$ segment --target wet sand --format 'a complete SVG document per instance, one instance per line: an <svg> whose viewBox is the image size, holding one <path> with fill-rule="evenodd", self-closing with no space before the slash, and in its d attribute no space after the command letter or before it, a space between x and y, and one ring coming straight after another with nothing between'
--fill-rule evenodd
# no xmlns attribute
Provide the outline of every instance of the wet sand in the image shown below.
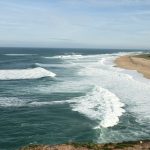
<svg viewBox="0 0 150 150"><path fill-rule="evenodd" d="M130 55L122 56L116 59L115 62L117 65L117 67L119 67L131 70L137 70L138 72L143 74L144 76L145 77L149 79L150 79L150 54L144 54L142 55Z"/></svg>

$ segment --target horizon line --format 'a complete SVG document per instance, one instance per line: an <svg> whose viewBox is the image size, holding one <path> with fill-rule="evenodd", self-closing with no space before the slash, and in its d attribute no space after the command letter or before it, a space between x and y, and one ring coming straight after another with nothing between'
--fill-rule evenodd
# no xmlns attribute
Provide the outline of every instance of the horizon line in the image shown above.
<svg viewBox="0 0 150 150"><path fill-rule="evenodd" d="M42 49L93 49L98 50L96 49L105 50L150 50L150 48L93 48L95 47L91 48L93 47L89 48L85 47L86 48L80 47L35 47L25 46L27 47L21 46L0 46L0 50L2 48L22 48L27 49L32 48L37 49L35 48Z"/></svg>

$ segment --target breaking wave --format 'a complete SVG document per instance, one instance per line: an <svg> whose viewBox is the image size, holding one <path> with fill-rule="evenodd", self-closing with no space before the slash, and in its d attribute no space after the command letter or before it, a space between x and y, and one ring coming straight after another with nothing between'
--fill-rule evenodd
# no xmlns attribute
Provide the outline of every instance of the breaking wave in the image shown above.
<svg viewBox="0 0 150 150"><path fill-rule="evenodd" d="M75 99L73 104L71 104L73 111L77 111L85 115L91 119L98 121L98 125L97 128L103 127L108 128L106 127L111 127L115 125L119 122L119 118L125 111L122 107L125 105L119 101L121 100L113 93L108 90L98 86L95 86L93 90L85 96L79 97Z"/></svg>
<svg viewBox="0 0 150 150"><path fill-rule="evenodd" d="M39 67L35 68L21 69L2 70L0 70L0 80L10 80L25 79L35 79L45 77L55 77L56 75L56 74L43 68Z"/></svg>
<svg viewBox="0 0 150 150"><path fill-rule="evenodd" d="M33 101L35 102L31 102L30 105L31 106L38 106L49 105L62 104L66 103L66 101L47 101L43 102Z"/></svg>
<svg viewBox="0 0 150 150"><path fill-rule="evenodd" d="M50 57L45 57L43 58L47 58L50 59L48 58L55 59L76 59L74 60L79 59L83 57L83 55L77 54L73 54L71 55L62 55Z"/></svg>

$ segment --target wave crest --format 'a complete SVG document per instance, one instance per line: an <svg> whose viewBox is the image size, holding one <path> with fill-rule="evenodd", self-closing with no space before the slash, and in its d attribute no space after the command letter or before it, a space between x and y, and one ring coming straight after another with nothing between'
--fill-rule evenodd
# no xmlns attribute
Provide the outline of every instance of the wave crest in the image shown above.
<svg viewBox="0 0 150 150"><path fill-rule="evenodd" d="M76 102L73 104L71 104L73 111L77 111L85 115L90 118L101 122L99 124L97 127L97 128L101 127L105 127L105 128L114 126L115 125L119 122L119 118L125 111L122 107L125 105L119 101L121 100L113 93L112 93L108 90L101 87L96 86L91 92L84 96L80 97L75 100Z"/></svg>
<svg viewBox="0 0 150 150"><path fill-rule="evenodd" d="M77 54L72 54L70 55L62 55L50 57L45 57L43 58L47 58L50 59L48 58L55 59L78 59L83 58L83 55Z"/></svg>
<svg viewBox="0 0 150 150"><path fill-rule="evenodd" d="M0 80L10 80L25 79L35 79L45 77L55 77L56 75L56 74L43 68L39 67L35 68L21 69L2 70L0 70Z"/></svg>

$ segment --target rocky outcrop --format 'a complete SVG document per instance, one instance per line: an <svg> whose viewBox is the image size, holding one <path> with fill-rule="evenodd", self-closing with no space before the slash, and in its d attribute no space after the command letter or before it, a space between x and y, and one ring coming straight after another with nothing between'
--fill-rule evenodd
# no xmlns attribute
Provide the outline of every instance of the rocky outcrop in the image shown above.
<svg viewBox="0 0 150 150"><path fill-rule="evenodd" d="M20 149L18 150L150 150L150 141L148 140L146 141L129 142L117 143L102 144L86 143L88 144L78 143L63 144L59 145L31 145L23 147Z"/></svg>

